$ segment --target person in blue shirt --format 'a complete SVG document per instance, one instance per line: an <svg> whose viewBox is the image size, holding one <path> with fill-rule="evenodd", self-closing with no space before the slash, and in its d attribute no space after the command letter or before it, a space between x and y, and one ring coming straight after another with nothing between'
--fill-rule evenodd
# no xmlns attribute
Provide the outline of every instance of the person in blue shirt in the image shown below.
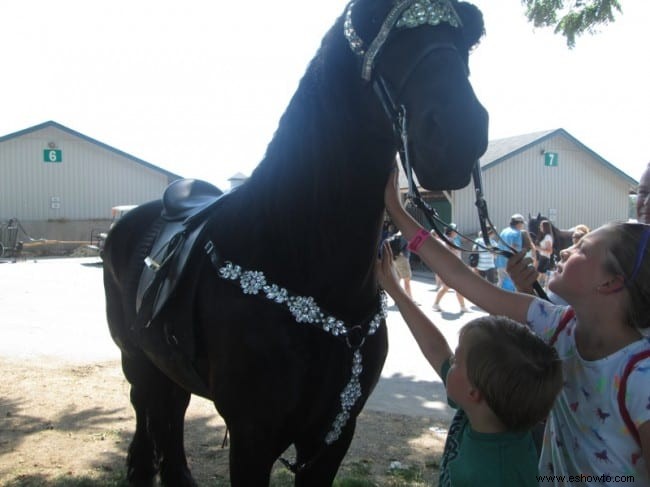
<svg viewBox="0 0 650 487"><path fill-rule="evenodd" d="M500 249L509 250L508 245L517 252L521 251L523 247L523 238L522 231L525 225L525 220L521 214L512 214L509 226L501 231L498 244ZM507 259L503 255L498 255L495 260L495 265L498 275L498 286L509 291L516 291L515 286L512 280L506 271Z"/></svg>

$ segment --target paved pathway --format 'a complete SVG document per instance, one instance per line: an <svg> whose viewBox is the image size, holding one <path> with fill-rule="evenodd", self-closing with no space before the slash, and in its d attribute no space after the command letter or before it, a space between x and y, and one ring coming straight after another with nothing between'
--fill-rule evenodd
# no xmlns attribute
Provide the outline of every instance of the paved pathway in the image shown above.
<svg viewBox="0 0 650 487"><path fill-rule="evenodd" d="M0 264L0 355L21 358L55 358L77 363L119 360L119 353L110 336L106 325L101 265L97 258L66 258ZM389 339L389 352L380 383L368 401L367 409L419 416L430 416L441 419L450 419L451 410L446 406L446 397L440 380L422 356L395 306L390 306L388 319ZM432 312L431 306L435 297L434 286L430 273L418 273L412 284L415 299L422 304L422 308L440 327L452 347L456 347L458 330L466 321L484 314L468 302L472 313L460 315L454 292L448 293L441 302L444 313Z"/></svg>
<svg viewBox="0 0 650 487"><path fill-rule="evenodd" d="M437 419L450 421L454 411L447 406L445 391L441 380L424 358L395 305L390 306L387 321L389 336L389 352L382 374L382 378L367 403L367 409L417 416L429 416ZM464 314L460 313L457 299L454 291L449 291L441 301L442 312L431 311L436 294L434 281L430 272L417 272L412 282L412 290L414 298L421 305L422 309L436 324L445 336L452 349L456 347L458 339L458 332L464 323L486 314L466 299L466 304L472 312Z"/></svg>
<svg viewBox="0 0 650 487"><path fill-rule="evenodd" d="M45 358L52 357L78 363L87 363L120 359L119 352L111 338L106 324L102 274L102 268L98 258L32 259L25 262L0 264L0 355L24 358Z"/></svg>

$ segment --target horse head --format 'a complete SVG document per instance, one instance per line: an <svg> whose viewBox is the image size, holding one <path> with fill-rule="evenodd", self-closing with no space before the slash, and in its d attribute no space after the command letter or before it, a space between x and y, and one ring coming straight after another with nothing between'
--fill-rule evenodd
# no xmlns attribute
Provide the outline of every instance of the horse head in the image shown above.
<svg viewBox="0 0 650 487"><path fill-rule="evenodd" d="M527 226L529 234L530 234L533 241L536 241L539 230L540 223L544 220L548 220L548 218L542 215L538 212L537 217L531 217L530 212L528 215L528 222Z"/></svg>
<svg viewBox="0 0 650 487"><path fill-rule="evenodd" d="M476 97L468 78L469 73L468 60L470 50L476 45L484 32L482 13L470 3L442 0L393 1L357 0L348 6L345 22L345 33L352 49L360 61L360 75L375 94L380 93L380 103L394 125L400 122L395 119L402 108L408 140L407 155L421 185L428 189L457 189L468 184L473 165L487 148L488 114Z"/></svg>
<svg viewBox="0 0 650 487"><path fill-rule="evenodd" d="M541 222L546 220L550 223L553 239L553 251L556 256L559 256L559 252L564 249L573 245L571 238L573 232L572 229L561 229L554 225L554 223L547 217L538 212L537 216L533 218L529 215L528 230L535 243L538 237L540 224Z"/></svg>
<svg viewBox="0 0 650 487"><path fill-rule="evenodd" d="M242 223L234 216L226 224L234 233L221 244L225 255L252 266L263 266L271 276L281 273L291 287L328 288L327 283L344 281L356 290L362 280L367 294L376 286L373 270L383 212L383 190L403 138L407 138L406 152L420 184L427 189L455 189L468 184L473 166L487 147L488 116L469 83L468 53L484 32L481 11L468 3L445 0L353 0L325 36L282 117L264 157L247 182L230 199L242 207L252 197L258 204L245 206L250 222L239 232ZM321 286L303 270L317 265L328 270L318 269ZM251 241L266 241L267 246L249 251ZM346 266L325 265L325 258L332 262L346 261ZM400 114L404 114L404 132L400 132ZM341 240L350 242L343 251Z"/></svg>

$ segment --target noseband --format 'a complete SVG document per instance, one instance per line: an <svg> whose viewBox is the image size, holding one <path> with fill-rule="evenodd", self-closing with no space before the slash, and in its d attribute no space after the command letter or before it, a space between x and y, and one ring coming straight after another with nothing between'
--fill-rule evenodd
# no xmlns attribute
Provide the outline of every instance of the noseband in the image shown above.
<svg viewBox="0 0 650 487"><path fill-rule="evenodd" d="M397 2L389 12L377 35L366 50L363 41L357 34L353 26L352 17L353 0L346 9L344 25L344 33L352 51L361 59L361 78L372 83L373 89L392 125L400 157L408 182L407 198L422 212L439 238L449 246L458 250L466 250L448 239L440 227L448 227L447 223L440 219L437 211L433 209L422 199L413 179L413 173L410 161L406 116L406 107L402 104L398 105L397 100L383 76L373 72L375 60L393 29L411 28L426 24L434 26L445 22L455 28L462 28L462 22L449 0L402 0ZM475 203L484 243L480 251L501 255L509 259L518 251L502 240L491 221L488 214L487 203L484 198L480 164L478 159L473 166L472 175L475 191ZM457 51L456 46L449 42L436 42L429 45L414 61L399 84L395 93L399 95L413 72L420 62L435 51L444 49ZM493 229L498 238L509 250L501 249L492 245L488 235L488 228ZM535 292L539 297L549 300L540 284L536 281L533 286ZM469 237L458 233L464 240L473 241Z"/></svg>

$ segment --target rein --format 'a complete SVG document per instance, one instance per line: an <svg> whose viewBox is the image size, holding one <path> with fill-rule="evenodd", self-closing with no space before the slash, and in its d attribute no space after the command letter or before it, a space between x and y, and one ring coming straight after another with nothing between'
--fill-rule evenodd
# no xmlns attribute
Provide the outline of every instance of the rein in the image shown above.
<svg viewBox="0 0 650 487"><path fill-rule="evenodd" d="M440 218L436 210L430 207L422 198L417 187L414 182L408 152L408 136L406 128L406 111L403 104L400 108L398 118L393 123L394 129L399 139L399 152L404 171L407 176L408 186L407 198L417 208L421 211L439 238L447 245L458 250L465 251L463 247L457 245L446 236L439 226L448 227L449 225ZM476 244L481 248L480 252L487 252L505 257L510 260L518 251L505 242L500 236L489 217L487 203L483 195L483 188L479 161L477 160L472 171L472 176L475 192L475 202L484 245ZM489 228L493 230L498 239L508 250L492 246L490 242L488 232ZM546 301L550 301L547 295L539 282L535 281L533 288L536 295ZM472 239L461 233L457 232L464 240L472 241Z"/></svg>
<svg viewBox="0 0 650 487"><path fill-rule="evenodd" d="M439 238L448 246L462 251L467 250L457 245L446 236L440 227L450 226L440 218L436 210L430 207L422 198L414 182L408 154L408 136L406 131L405 110L402 105L399 119L394 125L399 132L400 145L399 149L400 159L407 177L408 187L407 199L417 208L421 211ZM483 188L479 161L477 160L472 171L472 176L475 192L475 200L482 237L484 241L483 245L475 243L480 248L479 252L487 252L505 257L510 260L518 251L505 242L500 236L489 217L487 203L483 195ZM490 242L488 232L489 228L493 230L498 240L509 249L507 250L492 246ZM546 301L550 301L547 295L539 282L535 281L533 288L536 295ZM457 232L463 239L473 242L471 238L461 233Z"/></svg>

